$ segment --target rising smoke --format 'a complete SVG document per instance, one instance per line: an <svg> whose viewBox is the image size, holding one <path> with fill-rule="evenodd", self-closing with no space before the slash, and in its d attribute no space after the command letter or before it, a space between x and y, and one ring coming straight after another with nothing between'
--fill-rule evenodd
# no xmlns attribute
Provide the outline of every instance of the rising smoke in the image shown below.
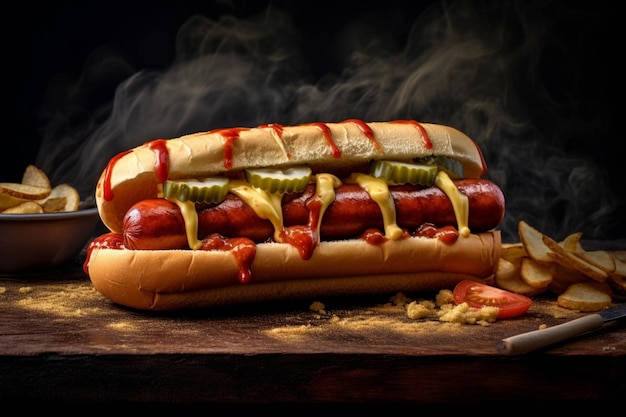
<svg viewBox="0 0 626 417"><path fill-rule="evenodd" d="M521 218L558 239L573 231L582 231L587 238L623 237L617 229L624 201L610 188L608 168L576 150L574 143L584 139L600 125L606 125L602 111L582 117L583 109L577 108L577 65L560 38L554 36L555 19L569 12L560 2L480 2L480 13L476 8L477 3L443 1L416 15L410 30L400 42L375 29L380 15L364 13L346 25L325 47L327 54L311 58L303 46L304 34L290 14L274 6L257 15L243 18L226 15L216 20L196 14L181 27L176 38L176 58L166 69L136 71L124 59L104 47L92 53L79 80L61 79L51 86L49 97L54 97L45 115L46 128L37 163L60 181L77 182L82 194L90 194L109 158L124 150L157 138L168 138L221 127L252 126L268 123L294 124L316 121L339 121L352 118L374 121L412 118L420 121L452 125L478 141L489 167L487 177L501 185L507 199L507 214L502 226L504 241L517 241L517 223ZM81 106L88 96L116 85L114 100L96 108ZM575 22L588 22L589 16L572 15ZM585 25L576 27L575 32L584 39ZM320 71L320 59L327 60L327 71Z"/></svg>

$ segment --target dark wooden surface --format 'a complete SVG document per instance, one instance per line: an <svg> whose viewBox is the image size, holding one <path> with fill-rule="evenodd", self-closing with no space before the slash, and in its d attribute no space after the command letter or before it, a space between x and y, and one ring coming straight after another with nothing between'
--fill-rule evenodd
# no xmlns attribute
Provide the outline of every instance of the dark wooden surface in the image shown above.
<svg viewBox="0 0 626 417"><path fill-rule="evenodd" d="M93 289L78 262L63 269L26 277L0 276L0 400L24 403L28 401L184 405L203 403L373 403L460 404L496 401L521 403L618 400L626 391L626 326L618 324L535 353L515 357L499 356L495 345L502 338L580 317L579 313L557 308L554 295L537 296L529 312L522 318L498 321L488 326L443 324L434 319L410 320L402 308L385 306L390 296L289 301L270 305L241 306L194 312L160 314L132 311L112 304ZM308 309L312 301L322 301L326 309L321 313ZM434 299L434 294L407 294L414 299Z"/></svg>

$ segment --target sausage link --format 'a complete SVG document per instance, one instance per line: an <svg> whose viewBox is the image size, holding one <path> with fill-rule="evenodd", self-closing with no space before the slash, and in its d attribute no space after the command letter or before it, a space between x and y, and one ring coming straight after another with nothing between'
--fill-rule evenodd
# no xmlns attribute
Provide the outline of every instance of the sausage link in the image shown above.
<svg viewBox="0 0 626 417"><path fill-rule="evenodd" d="M130 249L150 249L183 248L187 246L184 220L177 205L164 199L152 199L137 203L129 210L124 219L124 245ZM369 228L383 229L382 215L377 204L357 184L344 184L336 189L336 197L323 216L320 234L322 240L344 239L358 236ZM246 237L258 243L270 240L273 235L273 226L269 220L259 218L247 204L236 196L229 194L221 204L198 208L198 238L214 233L229 237ZM396 210L397 224L404 229L414 230L424 223L431 223L438 227L451 225L456 227L456 219L452 204L446 195L436 187L424 187L403 185L390 187ZM504 196L498 186L487 180L457 180L456 184L460 191L467 195L469 200L469 228L475 233L490 230L498 226L504 217ZM310 215L305 203L315 192L314 185L310 185L304 192L285 195L282 202L285 227L307 224Z"/></svg>

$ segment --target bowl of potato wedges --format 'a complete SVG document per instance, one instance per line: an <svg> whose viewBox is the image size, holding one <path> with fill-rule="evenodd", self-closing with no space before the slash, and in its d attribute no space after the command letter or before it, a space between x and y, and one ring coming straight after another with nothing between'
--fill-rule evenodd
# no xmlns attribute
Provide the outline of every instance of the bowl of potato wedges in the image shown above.
<svg viewBox="0 0 626 417"><path fill-rule="evenodd" d="M99 221L99 216L95 205L81 198L77 190L70 183L52 184L45 172L33 165L29 165L25 168L21 183L0 182L0 273L7 274L40 271L61 267L75 259L87 245Z"/></svg>

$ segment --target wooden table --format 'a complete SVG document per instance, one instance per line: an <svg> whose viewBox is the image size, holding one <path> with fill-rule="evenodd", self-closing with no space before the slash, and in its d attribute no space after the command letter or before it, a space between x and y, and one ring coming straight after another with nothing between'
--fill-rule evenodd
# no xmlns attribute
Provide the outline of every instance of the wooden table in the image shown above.
<svg viewBox="0 0 626 417"><path fill-rule="evenodd" d="M542 351L520 356L501 356L495 346L502 338L580 317L579 313L557 308L554 296L537 297L528 313L522 318L498 321L487 326L446 324L433 319L410 320L403 308L387 304L390 294L368 297L292 301L266 305L221 308L208 311L160 314L133 311L112 304L93 289L78 260L64 269L28 277L0 276L0 397L2 403L40 401L52 403L77 402L81 404L151 404L183 406L204 403L314 403L318 404L359 403L472 404L486 401L511 402L522 406L539 402L601 401L621 400L626 393L626 326L618 324ZM321 312L310 310L311 301L322 301L326 308ZM407 294L414 299L434 299L434 294Z"/></svg>

